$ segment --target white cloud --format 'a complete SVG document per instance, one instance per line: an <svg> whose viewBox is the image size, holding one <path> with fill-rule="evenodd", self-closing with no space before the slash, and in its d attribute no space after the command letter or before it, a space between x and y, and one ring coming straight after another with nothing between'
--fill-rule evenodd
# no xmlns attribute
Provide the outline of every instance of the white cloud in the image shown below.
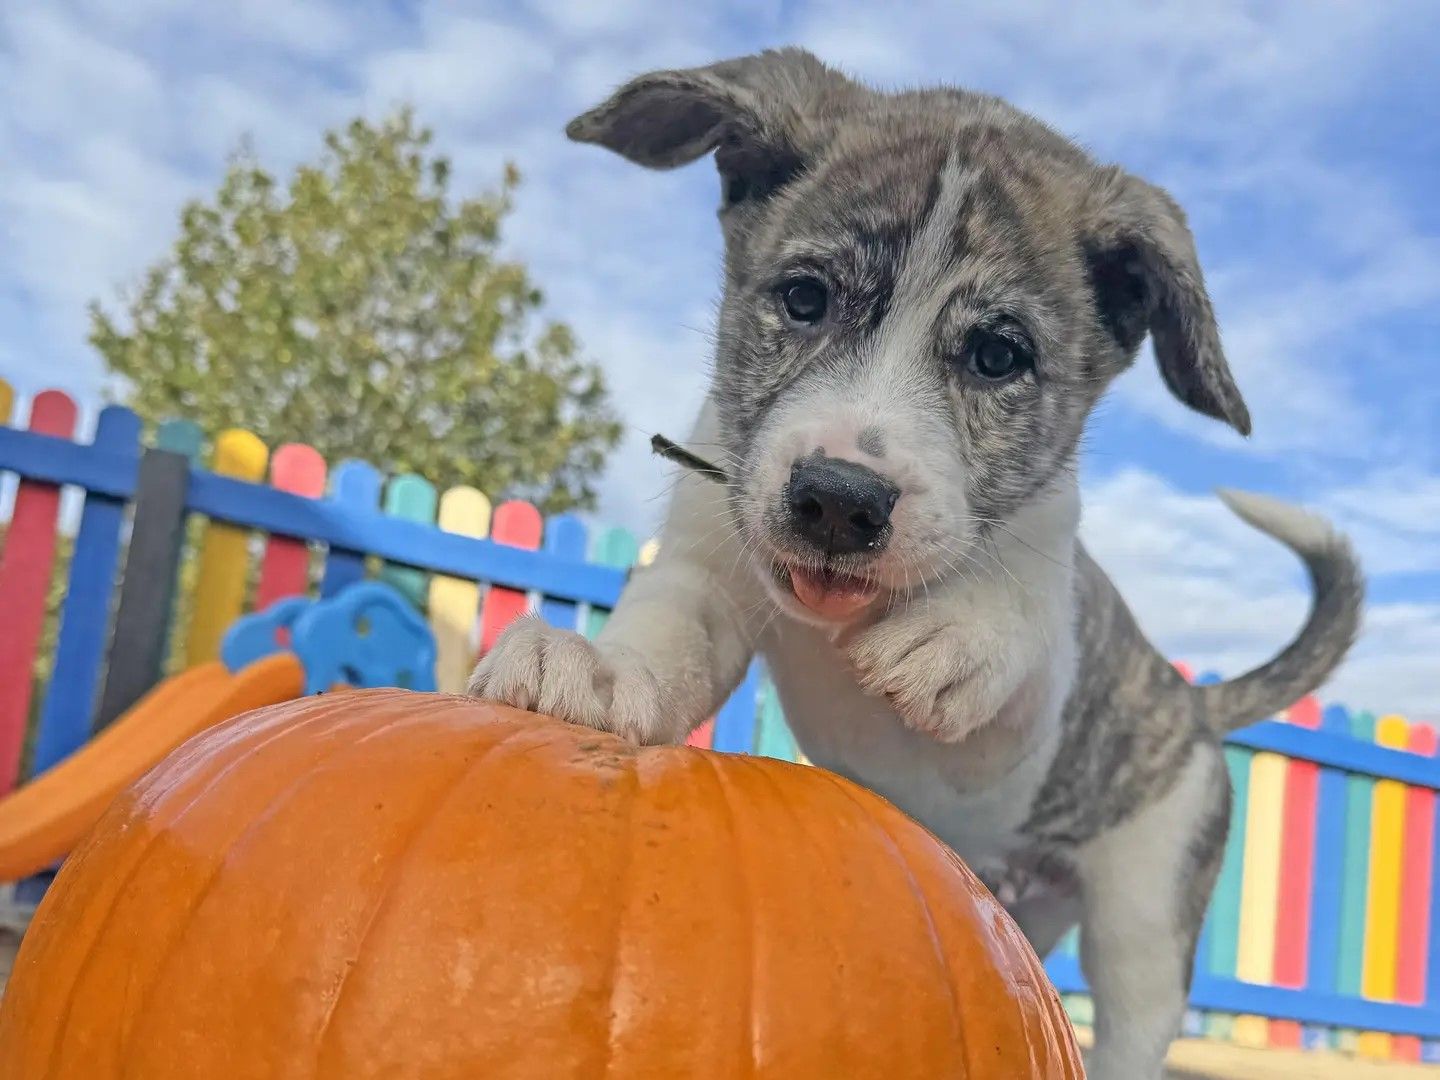
<svg viewBox="0 0 1440 1080"><path fill-rule="evenodd" d="M1342 526L1365 554L1367 570L1372 574L1405 574L1440 573L1440 476L1405 467L1380 468L1358 480L1325 492L1320 506Z"/></svg>
<svg viewBox="0 0 1440 1080"><path fill-rule="evenodd" d="M242 3L213 5L187 0L73 0L53 7L71 12L75 22L130 41L159 32L176 36L174 58L179 65L187 59L185 45L198 52L217 42L229 46L233 62L240 62L239 52L263 48L301 57L326 58L352 52L390 28L396 19L383 3L361 0L345 3L334 0L305 0L304 4L283 0L246 0Z"/></svg>
<svg viewBox="0 0 1440 1080"><path fill-rule="evenodd" d="M211 74L203 74L187 82L184 93L174 107L181 116L176 125L183 125L186 150L207 162L220 162L236 149L240 138L252 138L266 161L278 167L314 154L319 146L318 133L343 111L335 99L307 97L299 102L282 100L270 93L235 80Z"/></svg>
<svg viewBox="0 0 1440 1080"><path fill-rule="evenodd" d="M614 0L604 3L596 3L591 0L535 0L530 6L545 20L547 31L553 35L587 39L626 39L654 32L656 21L664 21L666 16L683 15L701 5L674 5L660 10L649 0Z"/></svg>
<svg viewBox="0 0 1440 1080"><path fill-rule="evenodd" d="M447 14L426 20L424 36L415 45L402 49L373 51L361 75L371 107L387 109L405 100L414 104L421 115L438 123L474 120L482 116L503 117L518 103L535 99L536 89L553 81L557 60L555 48L536 34L502 22Z"/></svg>
<svg viewBox="0 0 1440 1080"><path fill-rule="evenodd" d="M10 45L0 56L0 81L6 88L1 122L5 131L47 136L66 129L58 125L77 125L83 130L115 128L133 132L137 114L155 114L164 107L163 84L157 72L135 53L93 35L83 24L53 8L17 5L0 12L0 28Z"/></svg>
<svg viewBox="0 0 1440 1080"><path fill-rule="evenodd" d="M1238 133L1288 121L1296 110L1344 97L1365 81L1386 58L1385 44L1404 32L1400 6L1422 12L1419 1L1380 9L1352 4L1286 0L1259 9L1240 0L1207 3L1202 13L1185 0L1140 4L1124 0L1105 0L1079 5L1040 0L980 0L962 5L935 0L907 4L903 12L855 0L800 4L794 38L848 69L895 85L946 80L1000 92L1095 146L1113 148L1130 138L1207 139L1233 144Z"/></svg>
<svg viewBox="0 0 1440 1080"><path fill-rule="evenodd" d="M104 135L79 137L72 148L73 166L62 175L42 175L20 168L0 190L0 212L10 218L7 255L9 281L27 292L54 336L46 345L52 349L76 348L86 332L85 304L121 282L121 267L133 274L142 261L159 253L179 202L193 191L190 181L162 161L139 152L131 143ZM83 368L98 378L98 366L88 355L80 354L90 362ZM147 193L143 200L126 201L135 192Z"/></svg>

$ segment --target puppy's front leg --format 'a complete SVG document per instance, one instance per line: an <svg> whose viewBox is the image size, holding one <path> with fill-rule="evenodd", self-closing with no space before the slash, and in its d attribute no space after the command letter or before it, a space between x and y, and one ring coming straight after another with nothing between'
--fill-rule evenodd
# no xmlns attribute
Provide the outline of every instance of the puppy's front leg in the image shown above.
<svg viewBox="0 0 1440 1080"><path fill-rule="evenodd" d="M1091 1080L1159 1080L1171 1040L1179 1033L1190 985L1197 940L1222 859L1230 813L1228 777L1219 747L1200 743L1174 775L1169 792L1086 845L1078 854L1083 910L1080 959L1095 1004L1095 1044L1087 1060Z"/></svg>
<svg viewBox="0 0 1440 1080"><path fill-rule="evenodd" d="M990 721L1025 688L1043 696L1053 688L1055 679L1067 679L1072 648L1073 572L1069 563L1026 550L1002 563L997 553L996 569L955 576L898 600L875 620L840 634L839 641L863 690L888 700L908 726L946 742L958 741Z"/></svg>
<svg viewBox="0 0 1440 1080"><path fill-rule="evenodd" d="M636 571L600 634L593 642L529 616L512 624L474 671L468 689L471 695L553 715L571 722L613 732L640 743L676 742L713 713L744 676L766 608L758 579L746 563L724 502L725 490L711 480L682 476L654 565ZM708 427L702 417L701 439Z"/></svg>

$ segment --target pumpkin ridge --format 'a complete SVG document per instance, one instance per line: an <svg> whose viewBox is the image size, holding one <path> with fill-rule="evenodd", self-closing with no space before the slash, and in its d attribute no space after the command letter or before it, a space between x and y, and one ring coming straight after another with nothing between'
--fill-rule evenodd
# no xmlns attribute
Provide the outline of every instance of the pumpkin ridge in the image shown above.
<svg viewBox="0 0 1440 1080"><path fill-rule="evenodd" d="M142 777L148 790L134 805L134 809L151 809L163 803L177 787L195 780L216 752L232 752L235 745L254 738L252 749L261 749L270 743L276 733L298 726L285 719L289 713L319 708L307 697L275 706L253 709L221 722L183 742L153 769L153 773ZM344 703L331 696L316 719L330 716L342 709ZM277 714L264 726L257 728L249 723L253 714L262 711L271 711ZM225 776L223 770L212 781Z"/></svg>
<svg viewBox="0 0 1440 1080"><path fill-rule="evenodd" d="M805 836L811 846L821 854L820 865L828 866L827 849L805 823L802 815L796 813L792 803L787 799L783 788L775 779L775 769L768 764L763 764L750 758L744 758L744 763L761 775L777 797L777 801L785 810L798 832ZM834 939L826 935L825 941L829 947L829 953L837 967L841 962L840 957L834 946Z"/></svg>
<svg viewBox="0 0 1440 1080"><path fill-rule="evenodd" d="M72 988L79 985L93 961L97 946L130 882L146 863L155 845L164 833L157 829L146 839L140 852L126 872L120 885L114 892L107 903L104 917L96 923L97 932L88 944L71 980ZM62 1014L52 1030L55 1038L46 1056L46 1064L42 1080L52 1080L63 1039L63 1035L70 1022L74 998L73 993L67 996ZM245 759L238 758L228 764L207 783L199 787L174 820L179 820L205 796L213 785L226 777ZM306 726L330 716L339 706L333 706L328 710L297 725L278 725L252 748L252 752L269 746L286 732L302 726Z"/></svg>
<svg viewBox="0 0 1440 1080"><path fill-rule="evenodd" d="M177 932L170 940L170 957L188 930L196 914L219 882L227 863L233 855L257 829L273 820L286 804L318 776L325 764L392 728L405 718L403 714L371 730L352 742L345 743L322 754L300 778L282 791L232 838L226 856L218 861L200 889L191 897ZM160 965L131 1010L132 1015L140 1018L146 1001L162 978L168 961L168 957ZM224 778L231 770L250 759L250 753L235 757L206 787L212 786ZM193 799L167 826L173 829L195 803ZM308 726L307 720L295 725L277 725L276 734ZM123 1048L127 1050L135 1029L133 1024L124 1034ZM342 706L331 707L314 720L328 718ZM268 738L253 749L262 749L273 740ZM128 1067L121 1075L124 1080L129 1072ZM156 838L163 834L157 831Z"/></svg>
<svg viewBox="0 0 1440 1080"><path fill-rule="evenodd" d="M967 1070L975 1071L961 1011L947 957L929 901L885 818L869 812L850 786L831 773L821 773L832 787L863 814L872 817L892 859L901 869L920 910L939 970L941 980L946 987L950 1006L952 1032L959 1045L959 1058L966 1063Z"/></svg>
<svg viewBox="0 0 1440 1080"><path fill-rule="evenodd" d="M698 754L713 777L731 840L731 848L736 852L736 877L740 886L738 891L745 901L739 923L744 929L745 949L749 958L745 1003L742 1014L748 1014L748 1051L740 1060L748 1059L750 1063L749 1076L754 1077L759 1074L755 1051L756 1017L756 980L757 957L753 925L758 913L754 901L754 894L749 875L743 864L741 853L742 844L736 827L735 814L731 800L728 783L714 755Z"/></svg>
<svg viewBox="0 0 1440 1080"><path fill-rule="evenodd" d="M609 986L605 1014L602 1018L606 1026L605 1053L598 1076L609 1077L615 1054L615 1005L619 988L619 980L621 944L625 940L626 916L630 908L628 890L633 887L633 824L635 817L635 805L644 786L637 754L628 758L625 774L629 784L629 796L625 801L625 819L619 833L622 838L623 854L616 871L615 897L617 901L611 949L604 982Z"/></svg>
<svg viewBox="0 0 1440 1080"><path fill-rule="evenodd" d="M478 755L457 769L455 776L437 793L437 797L422 811L417 814L414 825L376 892L371 909L351 952L363 955L363 947L399 880L415 844L433 824L435 818L479 767L497 751L522 735L538 729L516 725L514 729L482 749ZM360 961L359 955L347 966L337 984L320 1025L315 1034L315 1075L318 1076L332 1022L351 977ZM370 734L377 734L394 724L390 723Z"/></svg>

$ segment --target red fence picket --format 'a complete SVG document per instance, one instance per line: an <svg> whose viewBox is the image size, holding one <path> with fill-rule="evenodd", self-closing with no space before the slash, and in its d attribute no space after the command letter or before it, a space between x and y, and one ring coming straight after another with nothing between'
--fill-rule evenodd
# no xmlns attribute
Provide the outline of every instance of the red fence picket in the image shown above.
<svg viewBox="0 0 1440 1080"><path fill-rule="evenodd" d="M4 633L0 635L0 795L12 790L18 778L22 749L32 701L34 664L44 625L46 601L54 566L61 491L59 485L20 479L0 563L0 616L4 622ZM39 393L31 404L29 431L68 440L73 435L77 417L76 404L62 392L52 390Z"/></svg>

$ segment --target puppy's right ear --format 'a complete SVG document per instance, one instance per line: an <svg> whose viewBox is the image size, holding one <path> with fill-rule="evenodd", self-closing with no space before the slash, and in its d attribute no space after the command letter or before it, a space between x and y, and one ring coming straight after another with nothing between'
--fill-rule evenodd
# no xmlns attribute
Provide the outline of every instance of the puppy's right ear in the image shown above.
<svg viewBox="0 0 1440 1080"><path fill-rule="evenodd" d="M1204 282L1193 237L1179 206L1162 190L1116 168L1103 169L1092 194L1098 206L1084 245L1101 317L1130 363L1148 330L1162 375L1171 392L1191 409L1227 423L1243 435L1251 433L1251 418L1224 356L1218 326Z"/></svg>
<svg viewBox="0 0 1440 1080"><path fill-rule="evenodd" d="M573 120L566 129L570 139L604 146L638 164L661 170L684 165L712 151L720 150L720 167L729 184L762 183L800 165L811 138L810 119L835 98L858 92L860 88L804 50L783 48L698 68L655 72L633 79L600 105Z"/></svg>

